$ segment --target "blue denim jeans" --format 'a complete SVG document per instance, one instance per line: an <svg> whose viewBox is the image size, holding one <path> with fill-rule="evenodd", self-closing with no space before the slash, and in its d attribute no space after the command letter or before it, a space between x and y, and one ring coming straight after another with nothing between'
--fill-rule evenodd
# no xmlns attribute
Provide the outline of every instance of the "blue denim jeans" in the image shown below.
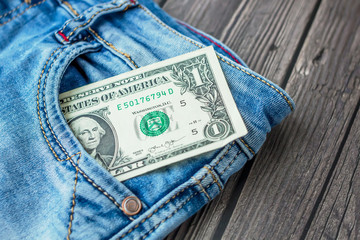
<svg viewBox="0 0 360 240"><path fill-rule="evenodd" d="M117 0L110 2L106 0L35 0L23 2L19 0L8 0L0 3L0 78L0 100L1 104L0 125L0 208L1 239L156 239L164 237L218 194L230 176L239 170L246 162L254 156L264 142L268 132L294 109L294 103L282 89L249 69L239 57L221 42L204 33L170 17L150 0ZM59 93L163 60L196 50L208 45L214 46L231 91L248 130L247 135L230 143L225 147L145 174L122 182L117 181L84 150L68 126L60 110L58 97ZM141 201L142 210L132 217L124 213L122 203L127 196L135 196Z"/></svg>

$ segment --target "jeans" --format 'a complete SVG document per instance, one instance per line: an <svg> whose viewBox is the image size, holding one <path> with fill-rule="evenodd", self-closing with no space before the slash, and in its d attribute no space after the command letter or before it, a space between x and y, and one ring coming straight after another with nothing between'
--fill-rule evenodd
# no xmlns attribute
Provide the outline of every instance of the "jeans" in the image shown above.
<svg viewBox="0 0 360 240"><path fill-rule="evenodd" d="M110 2L106 0L26 0L7 0L0 3L0 52L0 100L1 104L0 125L0 209L1 239L156 239L164 237L216 196L223 188L227 180L258 152L271 128L281 122L295 107L291 98L279 87L249 69L237 55L222 43L210 36L169 16L150 0L117 0ZM247 135L230 143L223 148L173 164L122 182L117 181L87 153L73 134L61 113L58 96L63 92L153 63L199 49L213 44L235 101L248 130ZM133 217L125 214L122 202L128 196L136 196L141 202L141 211Z"/></svg>

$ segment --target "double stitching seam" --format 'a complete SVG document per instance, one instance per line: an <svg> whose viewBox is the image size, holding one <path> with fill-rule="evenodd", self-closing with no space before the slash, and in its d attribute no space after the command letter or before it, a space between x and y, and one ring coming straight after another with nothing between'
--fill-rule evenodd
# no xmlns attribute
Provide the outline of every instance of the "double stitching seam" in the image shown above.
<svg viewBox="0 0 360 240"><path fill-rule="evenodd" d="M228 149L221 158L219 158L217 162L212 166L211 165L211 169L215 169L213 168L218 165L221 160L225 157L234 145L235 143L235 142L234 140ZM202 180L204 177L201 179Z"/></svg>
<svg viewBox="0 0 360 240"><path fill-rule="evenodd" d="M66 1L62 1L62 3L66 5L76 16L79 16L79 13L73 8L71 4ZM66 23L65 23L61 30L58 32L63 33L63 31L67 25L71 23L74 20L70 20ZM68 38L64 35L66 39ZM63 39L62 42L64 41Z"/></svg>
<svg viewBox="0 0 360 240"><path fill-rule="evenodd" d="M109 199L122 211L124 211L123 210L119 203L117 203L115 199L108 193L99 186L92 180L79 168L74 163L72 159L72 157L78 154L81 155L81 153L79 152L71 156L69 156L67 152L64 152L68 157L64 159L60 159L59 157L54 150L49 141L46 135L42 122L40 112L40 105L39 101L40 87L41 79L50 60L55 53L56 52L61 48L63 48L58 54L56 58L53 61L48 71L49 72L54 63L58 57L66 48L65 46L60 46L52 52L50 56L47 60L40 75L38 84L37 99L37 104L38 116L40 124L40 127L42 131L44 137L50 149L57 160L61 162L67 160L69 160L72 165L84 176L86 180L92 184L92 186L93 186L101 192ZM56 142L61 145L57 139L56 135L52 130L51 132L52 134L57 141ZM47 127L51 128L49 121L45 121L50 125ZM134 220L134 219L128 216L127 216L130 220ZM45 100L44 97L43 100ZM84 38L85 39L88 37Z"/></svg>
<svg viewBox="0 0 360 240"><path fill-rule="evenodd" d="M71 4L66 1L62 1L62 3L66 5L68 7L69 7L70 10L77 16L79 16L78 12L71 6Z"/></svg>
<svg viewBox="0 0 360 240"><path fill-rule="evenodd" d="M97 34L93 29L89 27L89 29L99 40L104 42L107 45L117 52L121 54L127 58L135 67L136 68L138 68L137 64L133 61L130 55L117 49L112 43L110 43Z"/></svg>
<svg viewBox="0 0 360 240"><path fill-rule="evenodd" d="M92 186L99 190L101 192L117 206L120 210L124 212L123 209L119 203L108 193L102 188L98 185L90 178L74 163L72 159L70 159L70 162L74 168L82 174L86 180L92 184ZM134 219L128 216L128 217L130 220L134 220Z"/></svg>
<svg viewBox="0 0 360 240"><path fill-rule="evenodd" d="M57 59L65 49L65 47L61 46L54 50L52 54L50 56L45 64L43 69L39 78L38 84L37 99L37 103L38 117L40 122L40 126L42 130L43 134L48 145L58 161L62 162L63 161L68 160L71 158L60 142L58 140L50 124L46 108L45 97L45 93L46 83L50 70L53 66ZM40 114L40 105L39 101L40 89L41 79L43 75L47 65L49 62L51 58L55 53L57 51L61 48L63 47L63 48L53 60L47 72L44 80L43 91L43 95L44 109L46 120L46 122L52 134L59 146L62 150L65 153L66 157L65 159L60 159L58 155L55 152L51 145L46 136L45 130L44 130ZM86 37L83 39L86 40L90 35ZM78 154L80 153L77 153L72 156Z"/></svg>
<svg viewBox="0 0 360 240"><path fill-rule="evenodd" d="M144 239L150 234L154 231L163 223L167 220L174 216L176 212L177 212L181 209L194 197L201 192L198 192L200 191L194 193L188 198L177 208L169 215L159 223L155 226L142 237L142 239ZM207 189L213 185L214 183L215 182L211 182L206 188Z"/></svg>
<svg viewBox="0 0 360 240"><path fill-rule="evenodd" d="M222 188L219 182L218 181L218 180L212 171L206 166L202 167L208 170L208 171L211 175L214 181L215 182L216 182L221 192ZM211 169L213 169L212 167Z"/></svg>
<svg viewBox="0 0 360 240"><path fill-rule="evenodd" d="M79 158L80 156L81 158L81 152L79 152L77 153L72 155L64 159L58 160L60 162L66 161L72 159L74 156L79 155L80 155Z"/></svg>
<svg viewBox="0 0 360 240"><path fill-rule="evenodd" d="M65 1L62 1L62 3L63 3L70 8L70 9L76 16L80 16L79 15L75 9L71 6L71 4ZM64 25L60 31L60 32L64 32L63 31L68 24L72 22L76 21L78 21L76 20L81 18L79 17L76 18L78 19L73 19L68 22ZM97 12L93 15L92 16L89 20L88 22L84 23L85 24L84 26L90 22L93 17L99 13L99 11ZM77 27L73 30L74 32L77 28L81 27L81 25ZM116 0L115 0L114 1L109 4L112 4L116 2ZM123 5L125 3L124 1Z"/></svg>
<svg viewBox="0 0 360 240"><path fill-rule="evenodd" d="M202 192L206 195L209 200L211 200L210 196L208 194L205 190L204 188L198 179L192 176L191 178L195 180L201 189Z"/></svg>
<svg viewBox="0 0 360 240"><path fill-rule="evenodd" d="M196 192L191 195L178 207L169 215L156 225L145 234L142 238L143 239L144 239L155 230L163 223L167 220L171 218L175 213L181 209L194 197L201 192L203 190ZM128 231L129 232L124 233L121 237L116 240L118 240L125 237L125 236L133 231L133 229L137 228L140 225L138 224L133 228ZM213 185L215 183L213 182L204 188L207 189ZM184 192L185 189L182 190L182 191L175 195L177 196L181 193ZM144 218L141 222L141 223L144 222L145 219ZM156 212L154 211L151 215Z"/></svg>
<svg viewBox="0 0 360 240"><path fill-rule="evenodd" d="M2 15L0 15L0 19L3 18L8 15L12 13L21 7L25 2L23 2L20 4L15 8L7 12Z"/></svg>
<svg viewBox="0 0 360 240"><path fill-rule="evenodd" d="M18 17L25 13L26 11L32 8L45 2L47 0L42 0L42 1L35 4L31 5L28 7L23 11L16 15L12 18L5 22L1 23L0 22L0 26L4 25L8 23Z"/></svg>
<svg viewBox="0 0 360 240"><path fill-rule="evenodd" d="M79 170L77 169L76 168L75 181L73 195L71 211L68 230L67 240L70 240L70 236L72 232L71 227L72 229L72 224L74 212L74 210L76 202L75 201L76 197L75 193L76 195L76 187L78 179L78 174ZM79 159L80 161L81 153L77 161L77 164L79 164Z"/></svg>
<svg viewBox="0 0 360 240"><path fill-rule="evenodd" d="M44 79L43 90L43 103L46 120L46 122L51 132L55 139L55 140L58 144L67 157L68 158L69 158L69 154L67 152L63 147L62 145L58 140L50 124L49 119L46 108L45 97L46 82L47 82L48 75L54 64L58 58L65 49L66 48L62 49L54 59L51 64L46 74Z"/></svg>
<svg viewBox="0 0 360 240"><path fill-rule="evenodd" d="M122 4L112 7L103 9L99 11L98 11L91 16L88 20L88 21L83 24L80 25L74 28L72 32L70 32L70 34L66 37L69 38L78 28L83 27L89 24L90 22L95 16L104 11L110 10L118 8L120 8L127 2L123 2ZM129 7L131 5L127 5L125 9L122 11L126 11ZM115 3L117 1L114 1L111 3Z"/></svg>
<svg viewBox="0 0 360 240"><path fill-rule="evenodd" d="M113 44L109 42L104 39L96 32L90 27L88 29L101 41L102 41L107 45L117 52L123 55L137 68L138 68L137 64L133 61L130 55L117 49ZM71 4L66 1L61 1L77 16L79 16L78 12L73 8ZM66 24L61 31L64 29L67 24Z"/></svg>
<svg viewBox="0 0 360 240"><path fill-rule="evenodd" d="M270 87L280 94L286 101L288 104L292 112L294 110L292 105L286 96L276 88L272 85L264 80L244 70L225 60L218 55L217 57L222 61L235 68L239 70L256 79L262 82Z"/></svg>
<svg viewBox="0 0 360 240"><path fill-rule="evenodd" d="M217 54L217 56L220 60L237 69L260 81L264 83L273 89L277 92L285 99L289 106L292 112L293 110L293 108L291 103L285 95L272 85L267 82L264 80L244 70L225 60ZM199 47L200 48L202 48L202 46L189 39L182 35L177 32L169 27L156 17L150 12L145 8L143 6L139 5L139 8L143 9L145 12L153 18L160 24L178 36L186 40Z"/></svg>
<svg viewBox="0 0 360 240"><path fill-rule="evenodd" d="M120 238L122 238L133 231L133 230L137 228L148 219L155 213L166 205L173 199L174 199L180 195L183 192L190 187L194 186L194 184L193 184L184 188L180 191L167 200L167 201L157 208L151 213L143 219L138 224L133 227L127 232L123 234ZM228 153L235 143L235 141L234 140L228 149L224 154L215 164L211 169L213 169ZM198 180L201 181L207 176L209 172L207 172ZM210 187L210 185L206 187L206 189ZM214 180L213 184L215 182Z"/></svg>
<svg viewBox="0 0 360 240"><path fill-rule="evenodd" d="M232 160L228 165L220 174L221 175L231 166L236 159L242 152L242 150L239 150L241 151L237 151L239 152L234 156Z"/></svg>
<svg viewBox="0 0 360 240"><path fill-rule="evenodd" d="M60 48L64 47L65 46L60 46L52 52L50 56L47 60L43 68L38 81L37 99L37 111L41 129L44 137L51 151L58 161L63 161L65 160L60 160L59 156L56 154L49 141L47 137L46 136L45 130L44 130L40 114L40 105L39 101L40 89L41 79L47 66L47 65L52 57ZM61 53L64 49L60 52ZM67 160L69 160L68 158Z"/></svg>
<svg viewBox="0 0 360 240"><path fill-rule="evenodd" d="M248 148L253 155L255 155L255 153L249 146L242 138L239 138L242 143Z"/></svg>

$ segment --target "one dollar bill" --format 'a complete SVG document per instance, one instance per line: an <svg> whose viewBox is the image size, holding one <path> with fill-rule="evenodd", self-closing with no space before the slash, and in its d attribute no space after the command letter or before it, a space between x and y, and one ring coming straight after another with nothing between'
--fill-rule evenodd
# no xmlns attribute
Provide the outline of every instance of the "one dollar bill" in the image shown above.
<svg viewBox="0 0 360 240"><path fill-rule="evenodd" d="M246 134L247 130L234 101L213 48L209 47L147 66L63 93L59 97L62 111L71 129L86 151L115 177L122 181L159 168L224 146L228 143Z"/></svg>

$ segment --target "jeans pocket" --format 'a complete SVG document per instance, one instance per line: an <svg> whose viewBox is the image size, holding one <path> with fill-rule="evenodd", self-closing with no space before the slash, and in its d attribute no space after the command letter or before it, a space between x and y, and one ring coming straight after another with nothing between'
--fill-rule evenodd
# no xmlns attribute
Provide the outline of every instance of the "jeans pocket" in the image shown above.
<svg viewBox="0 0 360 240"><path fill-rule="evenodd" d="M290 98L281 89L257 74L224 56L218 53L217 55L236 103L246 122L249 132L247 138L237 140L224 148L213 151L145 174L122 182L127 187L144 201L147 205L151 206L164 196L184 182L191 178L197 171L207 164L214 167L225 182L229 176L237 170L250 158L256 153L265 139L266 133L285 116L287 115L292 105ZM204 44L182 34L160 20L155 14L141 4L124 12L114 12L104 15L96 21L92 22L88 31L98 44L102 44L103 48L98 53L89 53L79 57L70 65L64 76L60 90L65 91L93 82L128 71L134 68L144 66L202 48ZM227 149L231 150L227 158L222 155ZM236 150L239 146L243 150L240 156L240 150ZM238 166L233 163L240 158Z"/></svg>

